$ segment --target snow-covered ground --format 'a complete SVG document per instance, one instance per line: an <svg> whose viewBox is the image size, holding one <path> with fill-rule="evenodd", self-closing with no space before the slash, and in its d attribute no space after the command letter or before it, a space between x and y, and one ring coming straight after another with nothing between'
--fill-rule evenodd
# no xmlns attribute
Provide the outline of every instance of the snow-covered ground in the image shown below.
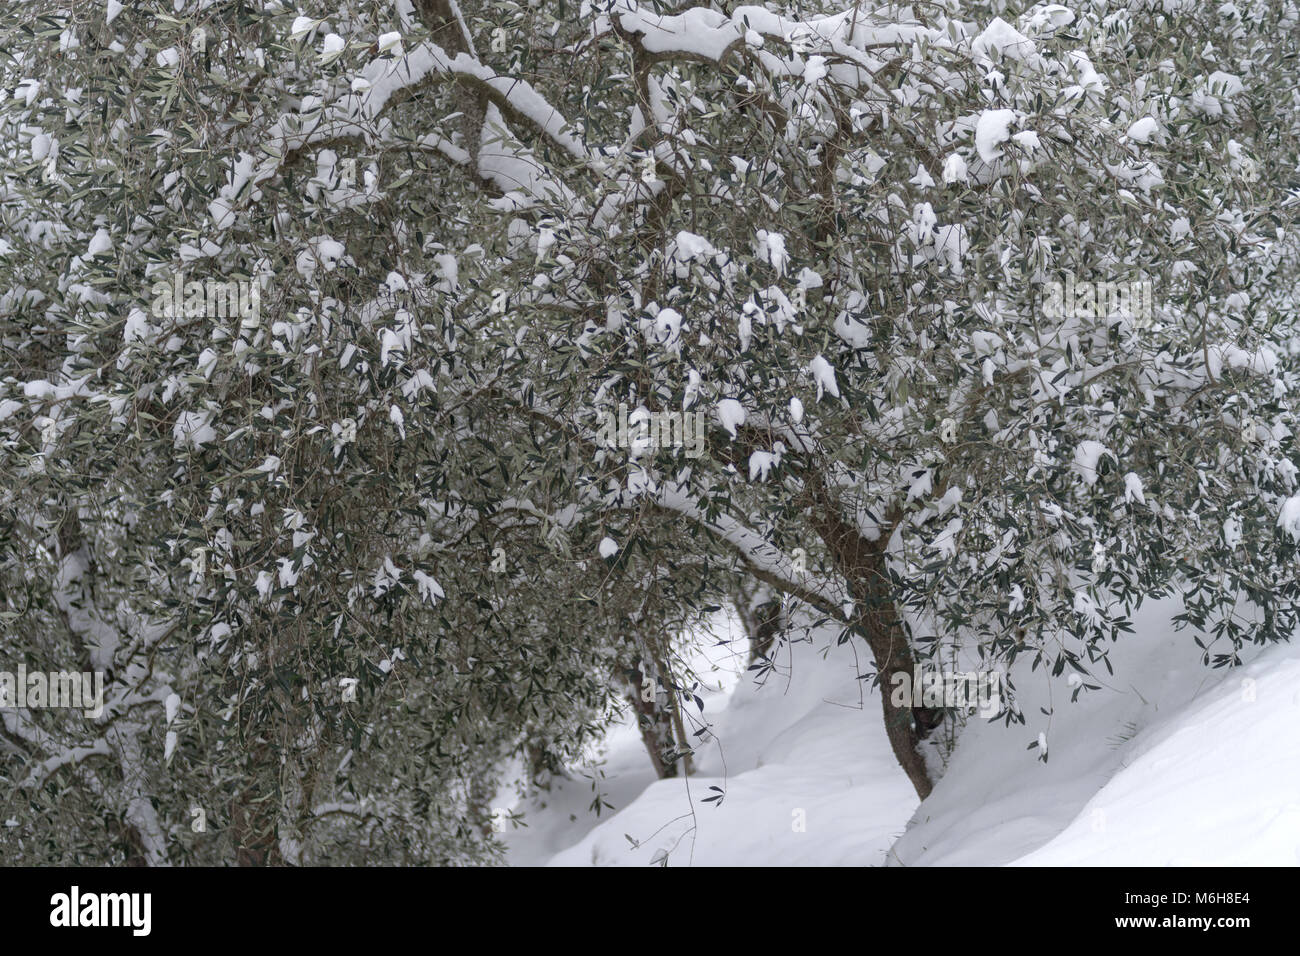
<svg viewBox="0 0 1300 956"><path fill-rule="evenodd" d="M1191 632L1174 632L1168 621L1176 605L1163 601L1145 606L1135 618L1136 632L1110 650L1116 674L1071 704L1069 687L1020 661L1011 673L1025 725L973 721L962 734L932 795L921 806L892 756L883 729L878 694L855 677L870 665L852 645L835 647L833 631L822 631L782 649L779 669L761 688L741 672L744 641L710 651L721 688L705 697L705 714L715 733L688 779L656 780L630 720L609 736L597 783L614 810L591 814L592 780L578 776L519 808L529 826L506 834L510 862L520 865L644 865L667 857L667 865L944 865L1300 864L1300 645L1247 649L1245 667L1215 670L1202 666ZM1038 735L1046 737L1048 760L1039 759Z"/></svg>
<svg viewBox="0 0 1300 956"><path fill-rule="evenodd" d="M880 701L855 678L870 662L850 645L836 647L830 629L780 650L777 668L760 687L744 672L746 647L737 629L732 650L700 648L719 662L721 682L735 688L704 697L704 714L717 736L699 751L689 779L656 780L639 736L630 720L610 737L603 782L617 811L604 811L599 821L586 810L592 799L590 781L580 778L547 795L546 808L523 807L529 827L506 834L513 863L573 865L647 864L666 851L669 865L788 864L880 864L917 803L914 793L890 752L881 721ZM719 791L725 794L720 801L704 802Z"/></svg>

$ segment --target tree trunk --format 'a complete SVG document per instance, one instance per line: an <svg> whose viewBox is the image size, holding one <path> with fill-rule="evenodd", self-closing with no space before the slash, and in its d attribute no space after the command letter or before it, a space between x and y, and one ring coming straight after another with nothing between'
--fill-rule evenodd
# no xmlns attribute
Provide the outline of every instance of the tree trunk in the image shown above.
<svg viewBox="0 0 1300 956"><path fill-rule="evenodd" d="M555 778L569 778L563 765L550 750L549 740L538 739L529 742L526 747L529 785L539 791L550 791Z"/></svg>
<svg viewBox="0 0 1300 956"><path fill-rule="evenodd" d="M749 648L748 663L750 667L767 658L776 637L784 627L784 616L780 599L770 599L759 604L751 609L746 608L739 613L749 639Z"/></svg>
<svg viewBox="0 0 1300 956"><path fill-rule="evenodd" d="M414 7L419 18L430 31L431 39L451 56L472 52L470 38L467 34L467 27L450 0L415 0ZM485 93L465 90L457 99L461 114L459 118L462 146L470 155L471 169L477 168L488 102Z"/></svg>
<svg viewBox="0 0 1300 956"><path fill-rule="evenodd" d="M893 590L887 571L885 551L890 537L889 529L899 520L896 513L876 542L870 541L844 520L838 504L827 494L823 485L815 479L809 483L816 504L812 518L819 536L826 545L837 568L847 582L855 607L852 625L867 641L873 656L878 676L886 731L895 756L922 800L929 795L933 787L919 744L942 720L944 712L932 708L895 706L891 695L895 674L907 674L907 687L914 687L915 666L913 656L896 609Z"/></svg>
<svg viewBox="0 0 1300 956"><path fill-rule="evenodd" d="M658 702L659 692L652 676L650 685L654 692L648 702L642 697L646 678L650 676L643 672L640 661L627 672L629 685L628 698L637 716L638 729L657 775L661 779L678 776L678 762L667 757L677 751L671 715L669 708L661 707Z"/></svg>
<svg viewBox="0 0 1300 956"><path fill-rule="evenodd" d="M235 848L236 865L242 867L255 867L277 865L279 861L275 837L274 814L252 800L255 791L251 789L243 793L244 802L233 802L231 806L231 825Z"/></svg>
<svg viewBox="0 0 1300 956"><path fill-rule="evenodd" d="M262 785L257 775L257 767L278 766L278 758L267 741L258 741L249 752L248 769L248 783L230 803L230 826L235 852L236 865L242 867L276 866L281 864L276 836L276 825L280 802L279 787L268 789Z"/></svg>
<svg viewBox="0 0 1300 956"><path fill-rule="evenodd" d="M474 826L485 839L490 839L494 832L495 812L491 804L494 792L488 777L484 774L476 773L470 779L467 797L470 824Z"/></svg>

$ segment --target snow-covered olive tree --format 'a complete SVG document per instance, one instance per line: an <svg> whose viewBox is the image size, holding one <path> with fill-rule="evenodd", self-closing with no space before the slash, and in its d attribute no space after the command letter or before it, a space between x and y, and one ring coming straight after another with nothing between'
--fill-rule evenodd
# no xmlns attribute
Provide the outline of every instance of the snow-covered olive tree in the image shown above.
<svg viewBox="0 0 1300 956"><path fill-rule="evenodd" d="M1189 622L1215 635L1206 661L1230 663L1242 642L1286 636L1296 624L1295 556L1300 524L1292 437L1296 10L1294 3L933 4L731 4L351 2L71 5L45 1L5 5L0 142L5 158L0 284L0 564L4 653L56 671L72 661L109 674L109 705L100 719L4 710L6 814L35 860L48 827L85 827L74 860L106 845L143 862L488 858L485 808L506 760L553 768L580 753L635 678L669 669L673 633L745 578L842 625L873 657L894 754L922 797L939 769L923 745L945 711L893 702L888 688L924 659L967 652L995 666L1025 654L1088 679L1140 600L1178 588ZM657 750L665 766L691 741L680 700ZM192 829L194 809L219 821L212 839Z"/></svg>

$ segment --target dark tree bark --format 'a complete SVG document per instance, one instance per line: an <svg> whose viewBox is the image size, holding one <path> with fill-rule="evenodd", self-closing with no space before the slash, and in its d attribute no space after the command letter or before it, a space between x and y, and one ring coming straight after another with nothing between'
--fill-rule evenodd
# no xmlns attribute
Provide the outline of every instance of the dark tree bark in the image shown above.
<svg viewBox="0 0 1300 956"><path fill-rule="evenodd" d="M488 777L482 774L475 774L469 782L468 800L470 821L485 839L490 839L494 831L494 811L491 805L493 790Z"/></svg>
<svg viewBox="0 0 1300 956"><path fill-rule="evenodd" d="M627 671L629 688L627 696L637 716L637 723L642 739L657 775L661 779L675 777L679 774L679 761L670 758L677 749L670 709L659 705L660 691L654 677L642 669L642 662L638 662ZM649 701L643 700L643 690L647 676L652 682L655 692Z"/></svg>
<svg viewBox="0 0 1300 956"><path fill-rule="evenodd" d="M777 636L785 627L784 614L780 600L772 599L761 603L751 609L745 609L740 616L749 637L749 648L748 663L751 667L760 661L767 658Z"/></svg>
<svg viewBox="0 0 1300 956"><path fill-rule="evenodd" d="M919 746L926 736L943 721L943 710L918 706L894 706L891 693L895 675L906 674L909 688L914 686L915 662L896 608L894 590L887 571L885 549L891 536L889 530L901 517L895 513L876 542L870 541L844 519L840 504L829 494L817 476L812 477L808 486L815 504L812 519L818 534L828 549L839 573L845 578L856 607L852 627L863 636L872 652L879 680L885 726L893 753L922 800L931 793L933 785Z"/></svg>
<svg viewBox="0 0 1300 956"><path fill-rule="evenodd" d="M472 41L466 30L466 26L457 17L451 3L446 0L414 0L414 5L420 19L430 31L432 40L451 56L472 52ZM471 156L471 169L477 166L487 103L487 99L483 92L466 90L460 106L462 113L459 124L463 141L462 146Z"/></svg>

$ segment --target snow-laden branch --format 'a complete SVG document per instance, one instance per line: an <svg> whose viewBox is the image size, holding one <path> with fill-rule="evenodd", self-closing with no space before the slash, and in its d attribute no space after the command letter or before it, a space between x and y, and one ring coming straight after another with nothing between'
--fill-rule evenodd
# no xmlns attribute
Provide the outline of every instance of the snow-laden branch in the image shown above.
<svg viewBox="0 0 1300 956"><path fill-rule="evenodd" d="M762 535L735 518L724 514L711 518L699 507L684 484L676 481L666 481L646 493L635 494L625 491L611 495L602 495L589 488L591 496L583 505L571 506L554 513L544 512L528 499L508 499L500 503L491 515L469 514L469 527L500 514L514 516L522 515L567 530L575 526L585 512L604 509L628 511L647 506L687 520L715 536L736 555L755 578L806 603L838 621L848 623L853 620L852 599L846 583L834 578L824 578L796 568L795 563ZM526 410L529 415L545 422L559 433L581 444L593 454L600 446L594 431L534 406ZM813 439L810 433L798 428L787 430L790 441L803 451L812 450Z"/></svg>
<svg viewBox="0 0 1300 956"><path fill-rule="evenodd" d="M500 201L513 209L533 202L545 202L571 205L576 201L572 191L552 175L548 167L514 137L495 103L490 103L485 112L478 158L478 176L497 186L506 196Z"/></svg>
<svg viewBox="0 0 1300 956"><path fill-rule="evenodd" d="M352 81L352 90L325 106L309 101L310 110L281 115L263 138L261 148L268 156L259 164L245 152L232 164L228 181L207 209L217 231L224 231L235 225L238 200L246 196L254 200L260 196L259 185L270 180L302 149L343 139L357 139L369 143L386 133L379 118L388 107L410 97L423 84L436 81L461 82L485 94L497 112L495 123L487 116L482 137L496 148L480 158L478 174L499 184L513 182L507 189L525 189L537 180L553 178L536 173L520 177L518 169L502 168L527 161L504 126L504 120L533 129L585 167L593 162L593 155L573 132L573 125L526 80L497 73L468 52L451 55L436 43L426 42L398 57L381 56L369 62ZM458 163L469 158L456 147L435 140L432 145Z"/></svg>
<svg viewBox="0 0 1300 956"><path fill-rule="evenodd" d="M878 19L855 4L837 13L801 20L791 19L757 5L738 6L730 15L701 6L664 16L645 9L633 0L613 0L592 24L593 39L612 32L633 40L651 60L690 59L719 65L743 46L761 47L764 37L779 40L809 54L834 54L864 67L875 73L883 64L863 55L864 49L891 47L921 39L943 42L943 34L916 22L911 24Z"/></svg>
<svg viewBox="0 0 1300 956"><path fill-rule="evenodd" d="M558 109L549 103L531 84L520 78L499 74L466 52L450 58L437 44L427 43L421 46L428 49L432 59L432 68L452 78L469 83L482 89L509 119L526 123L563 149L582 164L589 163L594 157L571 131L573 127Z"/></svg>
<svg viewBox="0 0 1300 956"><path fill-rule="evenodd" d="M757 579L808 604L838 621L848 623L851 619L851 597L846 586L840 581L796 570L794 563L762 535L728 515L721 514L714 518L708 518L680 483L668 482L647 498L629 499L628 505L646 502L659 509L685 518L715 535L731 549Z"/></svg>
<svg viewBox="0 0 1300 956"><path fill-rule="evenodd" d="M24 789L36 788L61 767L78 764L91 756L110 756L112 752L108 742L101 737L92 743L63 749L57 754L42 761L33 768L19 786Z"/></svg>
<svg viewBox="0 0 1300 956"><path fill-rule="evenodd" d="M68 628L83 644L95 670L110 670L121 639L116 627L99 612L90 583L91 561L89 549L83 544L81 548L63 556L59 566L54 598ZM148 866L165 866L169 864L164 833L156 811L146 791L146 770L139 738L144 728L136 722L120 720L110 724L105 734L106 746L116 758L122 773L126 820L136 829Z"/></svg>

